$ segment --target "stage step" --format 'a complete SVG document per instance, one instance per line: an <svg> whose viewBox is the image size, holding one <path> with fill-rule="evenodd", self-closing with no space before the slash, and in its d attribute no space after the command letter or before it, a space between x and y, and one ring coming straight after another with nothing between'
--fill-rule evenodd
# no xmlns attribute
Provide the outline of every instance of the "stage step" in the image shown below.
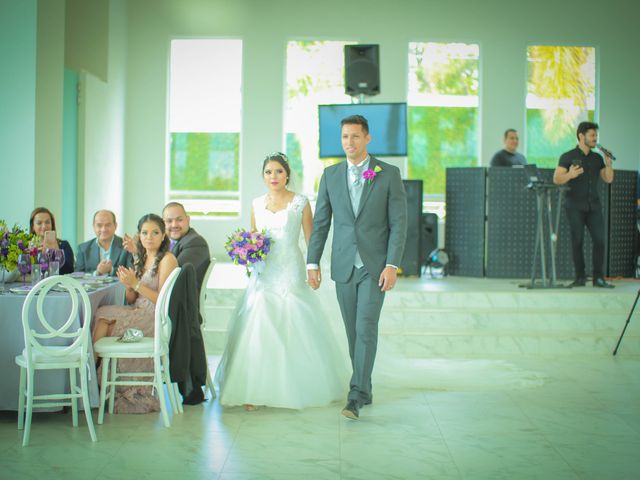
<svg viewBox="0 0 640 480"><path fill-rule="evenodd" d="M602 290L589 287L570 290L528 290L519 288L511 281L474 282L450 277L434 286L421 280L401 279L397 289L387 294L381 317L379 333L382 341L402 355L418 358L502 358L510 356L595 356L610 355L623 327L636 295L638 284L619 285L615 290ZM220 354L224 347L229 320L239 299L244 292L243 288L217 288L209 290L205 334L208 352L212 354ZM640 356L640 304L627 328L619 354ZM332 315L340 315L332 290L327 286L320 293L323 304Z"/></svg>

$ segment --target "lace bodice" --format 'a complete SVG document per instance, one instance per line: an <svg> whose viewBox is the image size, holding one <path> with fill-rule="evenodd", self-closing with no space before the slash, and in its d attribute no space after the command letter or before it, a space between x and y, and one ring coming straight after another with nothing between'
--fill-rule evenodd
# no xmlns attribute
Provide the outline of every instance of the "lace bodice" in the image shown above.
<svg viewBox="0 0 640 480"><path fill-rule="evenodd" d="M256 228L260 231L264 229L274 242L265 262L264 268L255 280L260 287L272 289L284 294L290 289L296 287L305 287L306 271L302 254L299 244L302 222L302 213L309 200L304 195L296 194L285 209L275 212L266 209L266 194L253 200L253 206Z"/></svg>

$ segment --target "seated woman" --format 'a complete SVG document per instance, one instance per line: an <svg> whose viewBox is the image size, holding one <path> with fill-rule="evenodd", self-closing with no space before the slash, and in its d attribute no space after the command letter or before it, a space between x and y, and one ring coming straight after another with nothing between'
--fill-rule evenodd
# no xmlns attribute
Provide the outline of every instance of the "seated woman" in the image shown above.
<svg viewBox="0 0 640 480"><path fill-rule="evenodd" d="M65 258L64 264L60 266L59 274L65 274L74 272L74 254L70 244L65 240L61 240L55 237L56 229L55 219L51 211L43 207L38 207L32 211L30 218L30 233L35 234L39 237L43 249L59 249L63 250ZM50 231L54 232L51 238L44 233Z"/></svg>
<svg viewBox="0 0 640 480"><path fill-rule="evenodd" d="M136 328L143 331L144 335L150 337L154 335L155 304L161 288L171 272L178 266L176 258L169 250L170 241L165 232L165 225L162 218L154 214L149 214L142 217L138 223L137 256L133 269L120 266L117 272L119 280L126 286L126 306L119 305L101 306L95 313L95 327L93 335L93 343L105 336L120 336L129 328ZM145 413L159 410L158 397L153 395L151 386L130 386L128 387L117 387L115 409L119 413ZM119 359L117 370L127 372L153 372L153 359ZM102 378L99 370L98 379Z"/></svg>

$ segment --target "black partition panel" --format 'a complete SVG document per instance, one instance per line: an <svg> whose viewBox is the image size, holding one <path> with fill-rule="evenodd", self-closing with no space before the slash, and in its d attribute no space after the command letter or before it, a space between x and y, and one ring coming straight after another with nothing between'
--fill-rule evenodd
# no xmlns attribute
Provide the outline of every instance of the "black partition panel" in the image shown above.
<svg viewBox="0 0 640 480"><path fill-rule="evenodd" d="M493 278L526 278L531 277L534 257L537 216L535 191L526 188L528 181L522 168L488 168L487 179L487 237L486 276ZM570 233L565 212L565 205L563 201L556 243L556 275L558 279L571 279L575 277L573 264ZM585 230L584 245L584 253L587 276L592 274L592 246L589 234ZM551 268L550 246L545 203L543 220L545 244L546 266L549 273ZM608 197L608 187L601 181L598 188L607 225ZM554 229L559 197L559 193L555 191L550 194ZM539 169L541 179L552 184L554 169ZM536 261L537 279L541 276L540 259Z"/></svg>
<svg viewBox="0 0 640 480"><path fill-rule="evenodd" d="M485 168L448 168L446 172L446 211L445 234L445 249L450 257L447 269L448 273L454 275L477 277L484 277L485 219Z"/></svg>
<svg viewBox="0 0 640 480"><path fill-rule="evenodd" d="M535 193L526 188L528 181L522 168L487 168L487 229L486 276L494 278L523 278L530 275L533 256L536 227L536 208Z"/></svg>
<svg viewBox="0 0 640 480"><path fill-rule="evenodd" d="M615 171L614 180L610 188L609 240L608 259L609 267L608 274L613 277L617 276L632 277L635 271L634 265L635 253L635 248L638 232L636 225L636 205L637 171Z"/></svg>
<svg viewBox="0 0 640 480"><path fill-rule="evenodd" d="M445 227L445 248L450 253L449 273L455 275L529 279L531 275L535 245L536 213L536 194L526 188L527 180L522 168L447 168L446 192L447 212ZM633 276L634 270L635 243L638 235L635 218L635 208L637 171L616 171L614 183L610 186L600 181L598 185L605 223L605 272L610 276ZM556 247L556 277L561 280L573 279L575 275L573 263L570 232L566 216L566 206L563 200L561 212ZM592 276L592 243L589 233L585 228L584 239L584 255L587 276ZM540 169L540 176L545 182L552 183L554 169ZM552 217L554 222L558 206L558 193L552 193ZM545 216L545 232L547 260L546 267L550 268L549 244ZM539 261L537 277L541 276Z"/></svg>
<svg viewBox="0 0 640 480"><path fill-rule="evenodd" d="M407 203L407 235L403 255L400 266L402 274L406 276L420 276L423 256L422 245L422 222L423 216L422 212L423 192L423 180L403 180Z"/></svg>

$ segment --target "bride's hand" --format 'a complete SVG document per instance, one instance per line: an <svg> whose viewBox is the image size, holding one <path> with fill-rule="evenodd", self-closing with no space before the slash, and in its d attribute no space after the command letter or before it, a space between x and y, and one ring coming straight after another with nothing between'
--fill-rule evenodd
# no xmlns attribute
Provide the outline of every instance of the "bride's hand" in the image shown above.
<svg viewBox="0 0 640 480"><path fill-rule="evenodd" d="M311 288L315 290L319 288L321 282L321 278L320 269L318 266L318 269L308 269L307 272L307 282Z"/></svg>

